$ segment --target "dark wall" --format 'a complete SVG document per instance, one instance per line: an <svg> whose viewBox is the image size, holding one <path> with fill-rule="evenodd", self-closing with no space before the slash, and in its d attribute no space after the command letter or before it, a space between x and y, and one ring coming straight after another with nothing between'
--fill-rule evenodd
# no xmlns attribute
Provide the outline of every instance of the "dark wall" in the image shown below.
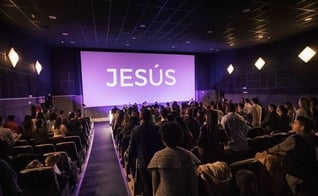
<svg viewBox="0 0 318 196"><path fill-rule="evenodd" d="M215 83L211 83L215 88L224 90L227 93L243 93L243 87L247 87L246 91L249 93L268 94L273 94L277 93L282 94L305 94L317 92L318 88L318 77L317 55L307 63L305 63L298 58L298 54L308 45L317 51L318 47L318 40L317 38L318 30L308 33L293 37L282 41L259 46L236 50L215 54L212 61L212 70L216 72L216 76ZM254 65L255 62L260 55L266 62L266 63L262 70L259 71ZM226 71L228 64L233 64L235 68L234 72L230 76Z"/></svg>
<svg viewBox="0 0 318 196"><path fill-rule="evenodd" d="M29 97L27 96L31 95L35 97L47 95L51 90L51 76L49 54L49 50L47 46L39 41L23 34L23 33L14 30L9 27L1 28L0 35L0 98ZM13 68L7 56L8 53L11 47L14 47L20 58L15 68ZM37 59L42 65L42 72L37 76L34 66Z"/></svg>
<svg viewBox="0 0 318 196"><path fill-rule="evenodd" d="M50 52L51 56L52 74L53 81L52 82L52 95L78 95L82 94L81 79L80 50L72 48L51 48Z"/></svg>

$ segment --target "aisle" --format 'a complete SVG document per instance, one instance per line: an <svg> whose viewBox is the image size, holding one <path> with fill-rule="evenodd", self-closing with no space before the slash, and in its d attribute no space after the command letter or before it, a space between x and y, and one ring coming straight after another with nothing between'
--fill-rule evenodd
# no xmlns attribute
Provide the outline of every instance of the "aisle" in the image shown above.
<svg viewBox="0 0 318 196"><path fill-rule="evenodd" d="M81 196L126 196L130 194L128 194L126 185L124 181L121 173L121 169L116 156L114 147L112 142L111 131L108 123L104 122L95 123L95 131L93 144L90 156L87 167L79 194Z"/></svg>

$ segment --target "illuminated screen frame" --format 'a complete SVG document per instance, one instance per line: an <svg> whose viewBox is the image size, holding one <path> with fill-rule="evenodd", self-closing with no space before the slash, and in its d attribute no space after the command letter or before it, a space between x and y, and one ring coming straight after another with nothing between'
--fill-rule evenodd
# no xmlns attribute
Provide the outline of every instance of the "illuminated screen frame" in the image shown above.
<svg viewBox="0 0 318 196"><path fill-rule="evenodd" d="M195 98L195 64L194 55L168 54L144 53L112 52L86 51L80 51L82 76L83 103L88 107L109 106L139 103L147 102L152 103L156 102L161 103L176 101L188 101Z"/></svg>

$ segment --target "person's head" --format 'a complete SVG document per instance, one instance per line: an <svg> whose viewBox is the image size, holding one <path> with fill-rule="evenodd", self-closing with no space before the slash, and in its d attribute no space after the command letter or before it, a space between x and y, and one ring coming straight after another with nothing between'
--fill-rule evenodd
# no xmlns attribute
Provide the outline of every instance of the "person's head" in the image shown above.
<svg viewBox="0 0 318 196"><path fill-rule="evenodd" d="M208 126L216 126L218 122L218 113L214 110L210 110L206 112L206 122Z"/></svg>
<svg viewBox="0 0 318 196"><path fill-rule="evenodd" d="M280 115L287 115L288 112L285 106L283 105L279 105L277 108L277 113Z"/></svg>
<svg viewBox="0 0 318 196"><path fill-rule="evenodd" d="M228 103L227 106L227 110L226 108L227 113L231 112L235 112L235 104L231 103Z"/></svg>
<svg viewBox="0 0 318 196"><path fill-rule="evenodd" d="M143 110L142 108L141 115L141 120L144 122L151 122L152 120L152 115L150 110L146 108L144 108Z"/></svg>
<svg viewBox="0 0 318 196"><path fill-rule="evenodd" d="M183 141L183 133L179 125L180 124L178 124L174 122L168 122L161 126L160 131L160 132L162 143L166 146L175 148L174 147L181 145L181 144Z"/></svg>
<svg viewBox="0 0 318 196"><path fill-rule="evenodd" d="M268 111L271 112L276 112L277 108L278 107L274 104L269 104L268 107Z"/></svg>
<svg viewBox="0 0 318 196"><path fill-rule="evenodd" d="M255 96L253 99L252 97L252 101L254 104L258 104L259 103L257 98Z"/></svg>
<svg viewBox="0 0 318 196"><path fill-rule="evenodd" d="M244 112L244 103L239 103L237 107L237 111L240 112Z"/></svg>
<svg viewBox="0 0 318 196"><path fill-rule="evenodd" d="M242 169L236 172L236 182L241 194L248 194L253 195L253 193L258 193L258 186L257 177L255 173L249 170L243 169Z"/></svg>
<svg viewBox="0 0 318 196"><path fill-rule="evenodd" d="M15 119L15 115L10 115L7 117L8 121L14 121Z"/></svg>
<svg viewBox="0 0 318 196"><path fill-rule="evenodd" d="M168 110L166 108L162 108L160 111L160 114L163 119L167 119L168 114Z"/></svg>
<svg viewBox="0 0 318 196"><path fill-rule="evenodd" d="M300 97L298 103L299 107L305 109L309 109L310 105L310 100L306 97Z"/></svg>
<svg viewBox="0 0 318 196"><path fill-rule="evenodd" d="M292 125L292 130L297 133L302 132L308 132L312 131L313 127L314 127L313 124L312 120L303 116L298 116L295 120L293 124Z"/></svg>

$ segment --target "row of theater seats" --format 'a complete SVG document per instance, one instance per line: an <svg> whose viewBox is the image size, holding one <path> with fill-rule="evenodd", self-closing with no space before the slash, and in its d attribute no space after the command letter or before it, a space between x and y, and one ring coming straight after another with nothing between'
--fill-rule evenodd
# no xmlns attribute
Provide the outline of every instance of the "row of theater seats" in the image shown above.
<svg viewBox="0 0 318 196"><path fill-rule="evenodd" d="M75 188L85 160L88 146L90 145L91 133L91 122L89 118L85 118L85 121L82 121L83 129L84 134L72 136L60 137L50 137L48 143L42 144L34 144L32 140L30 141L22 140L16 142L11 151L12 160L11 161L11 165L18 175L18 182L23 192L23 196L38 196L42 195L51 196L58 196L71 195ZM47 156L59 156L57 164L58 169L63 173L61 174L57 174L54 167L41 167L29 169L25 169L28 164L33 160L36 159L43 163Z"/></svg>

